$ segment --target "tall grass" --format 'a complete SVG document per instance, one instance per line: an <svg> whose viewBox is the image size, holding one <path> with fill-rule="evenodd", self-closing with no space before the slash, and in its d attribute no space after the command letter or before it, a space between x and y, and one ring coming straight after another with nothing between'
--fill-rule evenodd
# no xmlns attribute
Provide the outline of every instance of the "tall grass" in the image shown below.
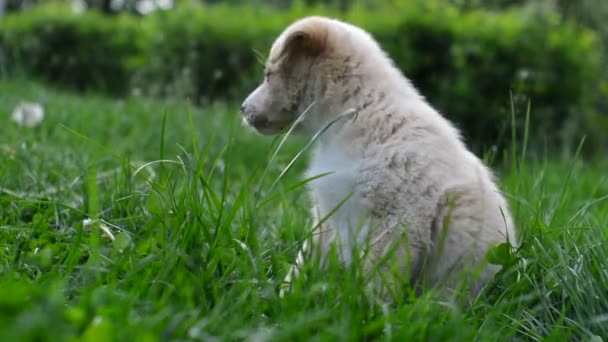
<svg viewBox="0 0 608 342"><path fill-rule="evenodd" d="M117 340L328 340L386 339L391 340L570 340L608 338L608 184L605 161L555 158L527 159L520 148L498 168L501 187L511 202L521 242L519 250L503 259L505 267L488 287L468 308L428 290L418 298L390 305L368 294L357 263L347 268L333 261L323 270L307 263L289 293L281 300L277 291L311 226L306 195L300 176L306 158L298 158L275 186L271 185L308 141L296 138L287 140L273 158L280 141L259 137L240 126L236 106L218 103L200 111L182 103L162 103L140 99L110 100L93 96L76 97L26 82L0 82L0 110L7 114L21 98L43 101L47 114L42 126L30 130L8 122L0 127L0 287L0 340L60 340L73 338L94 341Z"/></svg>

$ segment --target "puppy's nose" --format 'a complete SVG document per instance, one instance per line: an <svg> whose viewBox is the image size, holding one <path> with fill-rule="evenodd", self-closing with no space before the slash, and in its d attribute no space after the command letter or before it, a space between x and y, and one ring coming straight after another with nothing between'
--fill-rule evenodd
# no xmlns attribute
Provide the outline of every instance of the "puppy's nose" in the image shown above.
<svg viewBox="0 0 608 342"><path fill-rule="evenodd" d="M242 104L241 104L240 108L240 112L241 114L244 113L244 112L246 108L245 103L244 103Z"/></svg>

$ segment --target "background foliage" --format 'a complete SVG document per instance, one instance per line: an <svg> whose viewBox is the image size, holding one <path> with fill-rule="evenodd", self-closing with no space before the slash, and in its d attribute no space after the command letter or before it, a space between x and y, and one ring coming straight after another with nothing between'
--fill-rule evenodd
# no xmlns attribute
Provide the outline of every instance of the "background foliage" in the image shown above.
<svg viewBox="0 0 608 342"><path fill-rule="evenodd" d="M507 141L512 106L518 116L517 125L521 127L528 102L532 104L531 126L535 130L531 136L545 144L557 141L573 141L581 137L575 134L583 128L596 142L602 134L597 127L608 123L605 116L599 115L599 105L608 92L606 81L601 78L601 44L595 32L563 18L556 9L545 6L512 7L499 12L475 8L474 4L448 5L444 2L358 3L341 12L334 6L326 8L299 3L281 11L270 7L247 5L222 5L204 6L196 2L185 1L171 11L160 11L143 18L129 15L105 16L95 12L75 13L63 3L52 3L9 16L0 23L0 46L5 73L16 70L81 90L100 90L119 95L131 93L160 97L186 97L198 104L221 97L240 98L258 82L262 68L256 52L264 55L275 37L289 23L302 16L321 13L338 17L362 26L371 32L404 72L435 106L457 123L471 143L488 147Z"/></svg>
<svg viewBox="0 0 608 342"><path fill-rule="evenodd" d="M114 94L124 94L128 91L130 79L135 67L141 63L145 31L141 30L138 23L128 16L122 16L111 19L95 12L91 12L81 15L71 12L60 6L44 6L16 15L9 16L0 23L5 72L17 69L30 75L39 77L51 82L82 90L99 90Z"/></svg>

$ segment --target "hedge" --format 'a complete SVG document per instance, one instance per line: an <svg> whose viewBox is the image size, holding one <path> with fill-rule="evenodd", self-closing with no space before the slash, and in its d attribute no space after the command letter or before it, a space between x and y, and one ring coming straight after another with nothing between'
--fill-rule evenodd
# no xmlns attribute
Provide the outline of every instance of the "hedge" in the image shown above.
<svg viewBox="0 0 608 342"><path fill-rule="evenodd" d="M123 94L128 91L131 77L144 58L145 32L133 17L123 16L111 18L95 12L90 12L83 15L76 14L62 6L42 6L20 14L9 15L0 22L0 48L4 48L5 64L4 69L19 68L25 70L28 74L78 89L89 90L100 90L115 94Z"/></svg>
<svg viewBox="0 0 608 342"><path fill-rule="evenodd" d="M498 12L475 11L463 12L438 1L410 1L391 8L369 8L354 6L342 13L301 6L279 12L261 7L216 5L204 6L186 2L174 10L155 14L144 18L127 16L109 17L93 12L73 14L64 6L49 5L8 17L0 23L0 47L5 57L4 68L22 68L27 74L81 89L100 89L116 94L125 94L129 91L154 96L185 96L197 102L224 97L233 98L243 96L261 78L262 66L256 51L264 55L279 32L296 18L311 14L329 14L362 26L372 33L404 72L433 104L459 125L471 142L487 145L495 144L501 135L508 141L512 103L521 123L528 99L532 105L531 124L533 136L554 136L566 126L591 126L600 120L593 107L606 83L598 79L600 67L600 50L594 33L563 20L555 12L521 8Z"/></svg>

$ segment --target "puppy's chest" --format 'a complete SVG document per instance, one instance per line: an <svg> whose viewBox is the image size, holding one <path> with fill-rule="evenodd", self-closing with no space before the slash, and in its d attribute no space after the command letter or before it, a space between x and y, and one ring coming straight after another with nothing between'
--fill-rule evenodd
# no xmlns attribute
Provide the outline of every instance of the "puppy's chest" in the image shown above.
<svg viewBox="0 0 608 342"><path fill-rule="evenodd" d="M319 209L325 214L340 206L339 212L359 210L360 196L357 192L357 186L360 182L362 177L361 170L361 162L347 154L345 150L335 147L331 146L317 150L313 156L306 174L307 178L324 175L307 183L312 193L313 200Z"/></svg>

